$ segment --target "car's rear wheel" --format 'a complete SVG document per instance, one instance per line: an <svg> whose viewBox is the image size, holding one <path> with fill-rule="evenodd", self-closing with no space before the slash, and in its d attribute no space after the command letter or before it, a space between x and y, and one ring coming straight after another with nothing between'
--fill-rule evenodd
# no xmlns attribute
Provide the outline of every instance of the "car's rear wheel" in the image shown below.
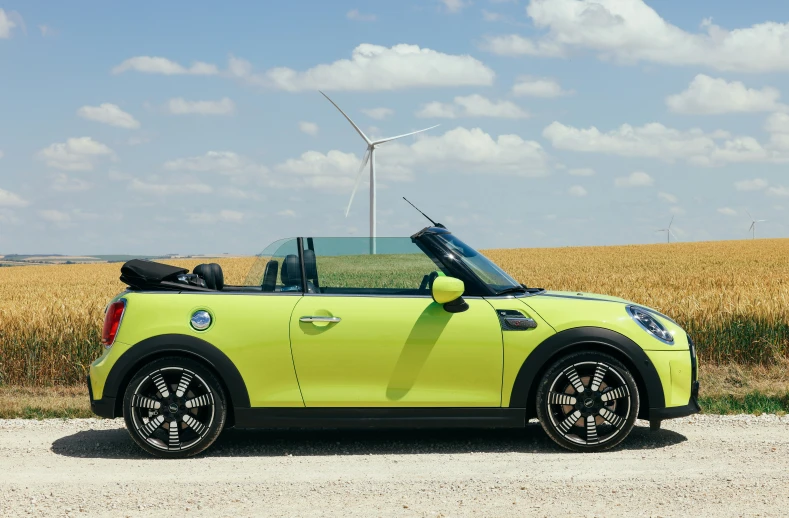
<svg viewBox="0 0 789 518"><path fill-rule="evenodd" d="M585 452L601 451L614 447L626 438L632 429L639 411L639 395L636 382L627 367L610 355L596 352L582 352L572 354L560 359L547 369L538 386L536 407L539 420L546 433L560 446L574 451Z"/></svg>
<svg viewBox="0 0 789 518"><path fill-rule="evenodd" d="M133 440L142 448L155 456L167 458L182 458L198 454L210 446L222 431L226 418L226 400L221 385L213 374L199 362L185 358L169 357L153 361L140 369L128 384L124 395L123 410L127 428Z"/></svg>

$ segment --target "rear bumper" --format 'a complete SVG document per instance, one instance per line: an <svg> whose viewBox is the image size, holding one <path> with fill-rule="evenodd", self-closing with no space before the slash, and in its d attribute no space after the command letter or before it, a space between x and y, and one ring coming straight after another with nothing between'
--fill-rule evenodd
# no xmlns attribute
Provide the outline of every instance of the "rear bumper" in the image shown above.
<svg viewBox="0 0 789 518"><path fill-rule="evenodd" d="M697 400L699 392L699 381L692 381L691 396L688 404L683 406L663 408L654 408L650 409L649 417L650 423L660 423L660 421L670 419L688 416L700 412L701 410Z"/></svg>
<svg viewBox="0 0 789 518"><path fill-rule="evenodd" d="M90 400L91 410L93 413L100 417L109 418L115 418L115 398L109 398L105 397L101 399L96 400L93 396L92 383L91 385L90 375L88 375L86 380L87 382Z"/></svg>

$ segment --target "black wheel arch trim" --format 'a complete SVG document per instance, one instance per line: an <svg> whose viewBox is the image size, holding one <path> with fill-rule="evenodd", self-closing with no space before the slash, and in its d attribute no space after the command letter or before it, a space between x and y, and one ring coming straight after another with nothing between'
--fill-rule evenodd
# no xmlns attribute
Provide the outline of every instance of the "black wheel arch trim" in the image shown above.
<svg viewBox="0 0 789 518"><path fill-rule="evenodd" d="M141 365L160 357L179 354L198 359L214 370L227 391L227 395L232 404L227 406L229 411L234 407L248 408L250 404L248 391L242 376L233 362L219 349L209 342L193 336L177 334L164 334L143 340L132 346L117 359L106 379L102 399L114 398L120 404L125 386ZM122 415L115 408L115 416Z"/></svg>
<svg viewBox="0 0 789 518"><path fill-rule="evenodd" d="M550 365L554 359L576 351L582 350L584 347L603 352L613 352L615 357L626 360L626 366L634 368L639 388L646 390L646 401L642 401L640 415L648 415L650 409L665 407L665 399L661 380L654 366L642 348L626 336L608 329L595 327L579 327L562 331L549 337L538 345L526 359L520 369L513 385L509 407L514 408L526 408L528 417L535 415L535 405L536 389L540 376Z"/></svg>

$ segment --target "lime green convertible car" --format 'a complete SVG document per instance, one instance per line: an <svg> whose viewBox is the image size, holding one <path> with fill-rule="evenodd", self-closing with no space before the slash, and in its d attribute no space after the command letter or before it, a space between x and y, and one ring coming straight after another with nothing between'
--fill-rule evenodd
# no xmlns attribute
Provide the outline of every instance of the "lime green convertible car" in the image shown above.
<svg viewBox="0 0 789 518"><path fill-rule="evenodd" d="M226 427L306 428L433 427L524 427L530 418L537 417L547 434L558 444L574 451L601 451L623 442L639 417L658 429L662 420L698 413L695 347L686 333L670 318L654 310L617 298L576 292L554 292L524 286L444 228L427 227L409 238L296 238L277 241L259 255L243 285L225 285L221 268L216 264L202 264L192 271L154 262L135 260L123 265L121 278L129 287L108 305L102 337L106 352L91 365L88 380L92 409L97 415L110 418L123 416L132 439L149 453L163 457L186 457L206 450Z"/></svg>

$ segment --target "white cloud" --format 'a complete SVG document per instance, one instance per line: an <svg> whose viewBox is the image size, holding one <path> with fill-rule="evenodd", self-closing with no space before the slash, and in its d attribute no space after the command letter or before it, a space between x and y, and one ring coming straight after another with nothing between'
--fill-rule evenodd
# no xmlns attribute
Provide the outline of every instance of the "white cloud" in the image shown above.
<svg viewBox="0 0 789 518"><path fill-rule="evenodd" d="M789 161L789 155L774 144L764 147L756 139L746 136L735 137L724 131L705 132L699 129L681 130L669 128L659 123L649 123L637 128L625 123L617 129L604 133L593 126L587 129L571 127L558 122L554 122L544 129L543 136L550 140L553 146L559 149L617 155L628 157L642 157L655 158L670 162L681 159L698 166L715 166L731 163L758 162L780 163Z"/></svg>
<svg viewBox="0 0 789 518"><path fill-rule="evenodd" d="M480 12L482 12L483 20L489 22L497 22L505 20L505 16L499 13L488 11L484 9Z"/></svg>
<svg viewBox="0 0 789 518"><path fill-rule="evenodd" d="M187 68L178 63L162 57L138 56L126 60L112 69L112 74L119 74L130 70L144 73L168 75L217 75L219 71L216 65L197 61Z"/></svg>
<svg viewBox="0 0 789 518"><path fill-rule="evenodd" d="M29 202L25 200L18 195L14 193L0 188L0 207L15 208L20 208L28 206Z"/></svg>
<svg viewBox="0 0 789 518"><path fill-rule="evenodd" d="M614 183L616 187L644 187L653 185L654 179L646 173L641 171L636 171L625 177L619 177L615 179Z"/></svg>
<svg viewBox="0 0 789 518"><path fill-rule="evenodd" d="M587 195L587 190L582 186L578 185L574 185L569 188L568 193L570 196L577 197L583 197Z"/></svg>
<svg viewBox="0 0 789 518"><path fill-rule="evenodd" d="M666 202L671 204L675 204L679 202L678 197L674 195L669 193L663 192L658 192L658 198Z"/></svg>
<svg viewBox="0 0 789 518"><path fill-rule="evenodd" d="M414 170L427 170L493 174L504 174L528 177L536 177L548 174L548 157L540 144L534 141L526 141L517 135L500 135L495 138L478 128L470 129L459 127L438 136L425 135L409 145L397 141L378 147L376 162L379 176L387 181L404 181L412 179ZM354 154L333 150L325 154L317 151L304 152L299 158L288 160L274 167L278 186L308 186L350 193L362 158Z"/></svg>
<svg viewBox="0 0 789 518"><path fill-rule="evenodd" d="M295 217L296 215L295 211L291 209L287 209L277 212L277 215L285 217Z"/></svg>
<svg viewBox="0 0 789 518"><path fill-rule="evenodd" d="M39 216L44 220L55 224L59 226L67 226L71 221L71 216L67 212L51 209L38 211Z"/></svg>
<svg viewBox="0 0 789 518"><path fill-rule="evenodd" d="M385 119L389 117L394 114L394 110L384 107L377 107L379 108L364 109L361 111L368 116L374 119L381 120Z"/></svg>
<svg viewBox="0 0 789 518"><path fill-rule="evenodd" d="M0 9L0 39L7 39L11 37L12 31L18 24L11 20L13 12L6 13L1 7Z"/></svg>
<svg viewBox="0 0 789 518"><path fill-rule="evenodd" d="M4 153L1 149L0 151L0 158L1 160L4 156Z"/></svg>
<svg viewBox="0 0 789 518"><path fill-rule="evenodd" d="M686 211L682 208L678 206L673 206L669 208L669 212L672 214L678 215L682 215L686 213Z"/></svg>
<svg viewBox="0 0 789 518"><path fill-rule="evenodd" d="M88 190L92 187L92 184L80 178L71 178L64 173L56 173L53 178L51 185L51 189L62 192L76 192Z"/></svg>
<svg viewBox="0 0 789 518"><path fill-rule="evenodd" d="M734 183L735 189L739 191L749 191L762 190L768 186L768 182L762 179L756 178L754 179L738 181Z"/></svg>
<svg viewBox="0 0 789 518"><path fill-rule="evenodd" d="M512 94L518 96L527 96L545 98L552 98L569 95L575 92L562 89L561 85L553 79L547 78L534 78L527 76L521 76L516 81L512 89Z"/></svg>
<svg viewBox="0 0 789 518"><path fill-rule="evenodd" d="M306 134L311 135L317 135L319 131L319 125L313 122L307 122L303 121L299 123L299 127L300 131Z"/></svg>
<svg viewBox="0 0 789 518"><path fill-rule="evenodd" d="M187 101L182 97L170 99L167 106L168 110L171 114L179 114L222 115L232 115L235 111L235 103L230 99L225 97L217 101Z"/></svg>
<svg viewBox="0 0 789 518"><path fill-rule="evenodd" d="M84 106L78 109L77 114L81 117L90 120L118 127L130 129L135 129L140 127L140 123L130 114L120 109L117 105L109 103L103 103L98 106Z"/></svg>
<svg viewBox="0 0 789 518"><path fill-rule="evenodd" d="M230 198L241 199L251 199L255 200L260 198L255 192L248 189L242 189L235 187L227 186L220 189L221 194L226 197Z"/></svg>
<svg viewBox="0 0 789 518"><path fill-rule="evenodd" d="M148 194L162 196L172 194L207 194L212 192L213 190L209 185L200 183L190 183L168 184L152 183L144 182L138 179L133 179L129 185L128 189Z"/></svg>
<svg viewBox="0 0 789 518"><path fill-rule="evenodd" d="M687 114L713 114L775 111L781 107L779 101L780 93L776 88L766 87L760 90L748 88L741 82L737 81L728 82L723 79L711 77L700 73L693 80L684 92L666 97L666 104L672 112Z"/></svg>
<svg viewBox="0 0 789 518"><path fill-rule="evenodd" d="M366 43L358 46L353 50L351 59L342 59L329 64L321 64L302 72L284 67L273 68L261 73L253 72L251 64L243 59L231 57L228 69L230 75L251 84L294 92L320 90L333 91L386 91L409 88L425 87L474 86L492 85L495 73L480 61L468 55L457 55L447 54L415 45L399 44L389 48Z"/></svg>
<svg viewBox="0 0 789 518"><path fill-rule="evenodd" d="M194 157L182 158L168 161L164 163L164 168L168 170L182 170L196 172L214 172L228 175L254 173L264 174L267 170L264 166L256 164L250 160L234 152L226 151L209 151L203 155Z"/></svg>
<svg viewBox="0 0 789 518"><path fill-rule="evenodd" d="M212 224L222 222L238 223L243 221L244 217L243 213L238 211L225 209L215 213L209 212L191 213L187 214L188 223L205 224Z"/></svg>
<svg viewBox="0 0 789 518"><path fill-rule="evenodd" d="M517 119L528 118L530 114L511 101L493 101L478 94L466 96L456 96L452 103L431 102L424 105L416 113L416 117L431 118L483 117Z"/></svg>
<svg viewBox="0 0 789 518"><path fill-rule="evenodd" d="M41 36L45 38L48 37L57 35L57 31L51 27L47 25L43 24L39 25L38 26Z"/></svg>
<svg viewBox="0 0 789 518"><path fill-rule="evenodd" d="M54 143L38 152L38 157L46 162L48 166L64 170L79 171L87 171L93 169L98 158L102 156L114 156L113 150L104 144L94 140L89 137L81 137L79 138L70 138L64 143Z"/></svg>
<svg viewBox="0 0 789 518"><path fill-rule="evenodd" d="M571 175L576 176L591 176L595 175L595 171L593 169L589 168L573 168L575 169L571 169L567 172Z"/></svg>
<svg viewBox="0 0 789 518"><path fill-rule="evenodd" d="M789 195L789 188L782 186L772 186L767 189L767 193L771 195L780 196L784 197Z"/></svg>
<svg viewBox="0 0 789 518"><path fill-rule="evenodd" d="M442 4L444 9L448 12L454 14L458 13L471 3L464 0L437 0Z"/></svg>
<svg viewBox="0 0 789 518"><path fill-rule="evenodd" d="M709 19L701 22L701 31L689 32L669 23L642 0L532 0L526 10L536 27L547 31L543 36L535 39L514 35L508 35L489 38L485 46L489 51L507 55L565 56L576 50L590 50L596 52L600 59L627 64L649 62L681 66L702 66L720 70L743 72L789 71L789 23L765 22L746 27L728 30L713 24Z"/></svg>
<svg viewBox="0 0 789 518"><path fill-rule="evenodd" d="M717 211L718 212L722 214L730 216L734 216L738 214L737 213L736 211L728 207L721 207L723 208L718 208Z"/></svg>
<svg viewBox="0 0 789 518"><path fill-rule="evenodd" d="M365 22L371 22L376 21L377 17L373 14L364 14L360 13L358 9L352 9L346 13L346 17L351 20Z"/></svg>

